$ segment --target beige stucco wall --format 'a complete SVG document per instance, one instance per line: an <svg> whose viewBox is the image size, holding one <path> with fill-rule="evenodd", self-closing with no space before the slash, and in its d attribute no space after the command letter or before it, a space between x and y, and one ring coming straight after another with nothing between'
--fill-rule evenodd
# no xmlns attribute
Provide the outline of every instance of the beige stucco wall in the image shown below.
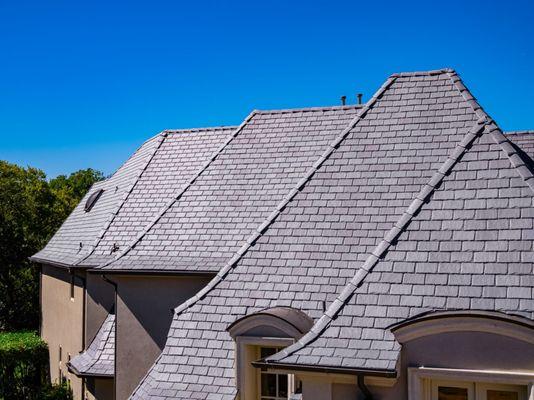
<svg viewBox="0 0 534 400"><path fill-rule="evenodd" d="M162 276L158 277L140 276L113 276L109 278L117 283L116 332L116 400L123 400L127 399L163 349L172 319L171 310L192 296L209 282L210 277L182 277Z"/></svg>
<svg viewBox="0 0 534 400"><path fill-rule="evenodd" d="M407 368L420 366L442 368L480 370L500 370L534 372L534 345L520 340L491 333L479 332L452 332L426 336L404 343L401 355L401 375L391 387L374 385L367 383L374 400L408 400ZM303 399L308 400L333 400L360 399L364 398L357 388L355 379L353 384L347 383L335 382L333 377L329 378L303 374L301 378L303 382Z"/></svg>
<svg viewBox="0 0 534 400"><path fill-rule="evenodd" d="M109 283L104 281L100 274L87 273L86 278L86 330L85 335L86 347L90 344L106 318L110 312L114 311L115 295L115 288Z"/></svg>
<svg viewBox="0 0 534 400"><path fill-rule="evenodd" d="M85 390L87 400L112 400L114 395L114 380L107 378L86 378L86 392Z"/></svg>
<svg viewBox="0 0 534 400"><path fill-rule="evenodd" d="M41 337L48 343L50 355L50 370L52 383L59 381L60 370L70 382L76 400L82 399L82 380L69 372L66 366L69 355L73 357L83 350L83 315L84 303L83 272L79 273L80 277L76 277L74 288L74 297L71 299L71 276L66 269L43 265L41 279ZM62 350L62 360L58 359L60 346Z"/></svg>

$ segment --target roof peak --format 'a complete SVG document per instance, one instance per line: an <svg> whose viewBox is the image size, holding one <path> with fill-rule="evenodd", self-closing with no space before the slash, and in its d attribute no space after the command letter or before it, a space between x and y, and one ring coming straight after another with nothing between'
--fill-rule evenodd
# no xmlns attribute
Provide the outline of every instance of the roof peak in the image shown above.
<svg viewBox="0 0 534 400"><path fill-rule="evenodd" d="M238 126L234 126L230 125L229 126L225 126L205 127L191 128L177 129L166 129L161 132L163 134L175 134L183 133L206 132L212 131L229 130L233 130L237 129Z"/></svg>
<svg viewBox="0 0 534 400"><path fill-rule="evenodd" d="M389 76L392 77L401 78L404 77L428 76L431 76L450 73L448 74L456 74L455 70L451 68L444 68L440 69L432 70L420 71L404 72L394 73Z"/></svg>

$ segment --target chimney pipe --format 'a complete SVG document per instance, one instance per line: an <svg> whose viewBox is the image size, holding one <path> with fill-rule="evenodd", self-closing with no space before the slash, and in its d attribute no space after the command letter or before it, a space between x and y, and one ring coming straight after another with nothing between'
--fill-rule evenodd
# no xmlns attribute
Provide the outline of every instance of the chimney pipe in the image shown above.
<svg viewBox="0 0 534 400"><path fill-rule="evenodd" d="M346 105L346 96L341 96L341 102L343 106Z"/></svg>
<svg viewBox="0 0 534 400"><path fill-rule="evenodd" d="M363 95L362 93L358 93L357 96L358 104L361 105L362 103L362 99Z"/></svg>

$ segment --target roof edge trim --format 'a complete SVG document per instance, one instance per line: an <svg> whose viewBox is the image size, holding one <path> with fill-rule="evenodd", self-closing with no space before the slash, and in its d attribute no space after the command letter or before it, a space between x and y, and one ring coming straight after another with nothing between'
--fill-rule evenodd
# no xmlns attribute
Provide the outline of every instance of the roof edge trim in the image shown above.
<svg viewBox="0 0 534 400"><path fill-rule="evenodd" d="M330 373L334 373L352 375L361 375L381 377L394 378L398 377L398 370L378 369L373 369L353 368L345 367L323 366L320 367L315 365L307 364L279 363L274 363L270 362L265 359L262 359L251 363L256 368L277 369L281 370L304 371Z"/></svg>
<svg viewBox="0 0 534 400"><path fill-rule="evenodd" d="M479 318L484 318L502 321L523 326L534 330L534 321L521 316L507 314L502 312L482 310L463 310L459 309L457 310L435 311L427 311L386 327L394 332L412 324L439 319L462 317Z"/></svg>

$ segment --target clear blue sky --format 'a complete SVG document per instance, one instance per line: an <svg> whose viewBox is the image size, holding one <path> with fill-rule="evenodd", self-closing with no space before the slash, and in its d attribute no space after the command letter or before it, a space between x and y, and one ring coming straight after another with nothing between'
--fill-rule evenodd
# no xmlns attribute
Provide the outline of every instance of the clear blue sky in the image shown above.
<svg viewBox="0 0 534 400"><path fill-rule="evenodd" d="M363 92L367 100L391 72L454 67L485 108L506 130L534 128L534 5L533 1L346 1L145 1L19 1L0 0L0 159L41 168L50 176L90 167L110 173L144 140L163 129L240 123L251 110L338 104L340 95L346 94L352 102L356 92Z"/></svg>

